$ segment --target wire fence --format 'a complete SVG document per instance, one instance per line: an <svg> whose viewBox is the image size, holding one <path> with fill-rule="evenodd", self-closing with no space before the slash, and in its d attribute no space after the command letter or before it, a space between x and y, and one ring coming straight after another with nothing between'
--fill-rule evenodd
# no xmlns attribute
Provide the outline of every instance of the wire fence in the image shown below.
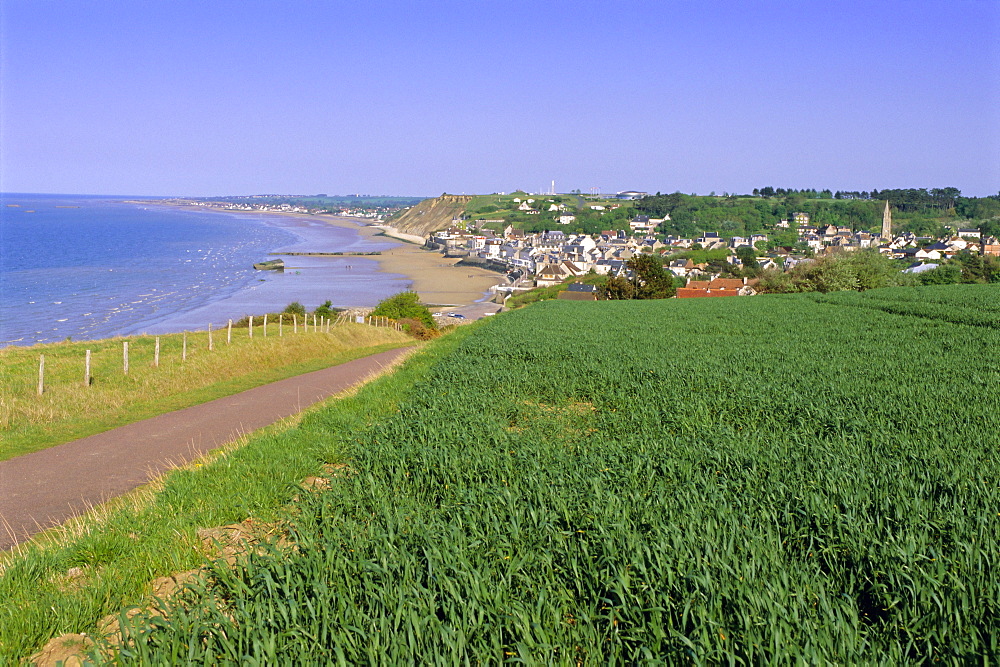
<svg viewBox="0 0 1000 667"><path fill-rule="evenodd" d="M245 325L247 338L253 340L256 331L259 338L284 337L286 333L293 335L313 333L331 333L334 328L349 324L358 324L402 330L402 325L387 317L341 312L334 317L328 317L315 314L289 314L285 313L260 316L247 316ZM92 374L92 350L85 349L82 361L82 383L86 388L92 385L94 378ZM236 322L229 318L224 330L226 345L231 345L235 336L241 335L242 320ZM39 354L37 385L37 395L42 396L46 390L45 354ZM121 371L123 376L128 376L131 358L128 339L122 342L122 360ZM215 350L215 338L223 333L221 329L213 329L213 324L209 323L207 329L207 348L210 352ZM152 364L154 368L160 367L161 359L161 337L155 335ZM180 362L188 361L188 331L183 331Z"/></svg>

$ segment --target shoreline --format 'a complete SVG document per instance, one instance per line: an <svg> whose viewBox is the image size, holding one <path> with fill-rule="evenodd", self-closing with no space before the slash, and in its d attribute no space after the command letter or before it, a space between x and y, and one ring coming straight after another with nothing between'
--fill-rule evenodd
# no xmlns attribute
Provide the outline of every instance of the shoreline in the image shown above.
<svg viewBox="0 0 1000 667"><path fill-rule="evenodd" d="M428 305L454 308L483 302L490 299L490 287L503 281L497 273L476 267L455 267L460 259L446 258L438 252L422 248L423 237L407 234L383 223L372 223L368 219L328 214L314 214L273 211L247 211L190 205L174 202L142 202L148 205L167 206L186 210L199 209L212 212L255 216L298 237L298 243L270 250L269 256L286 256L301 259L305 258L375 262L379 273L384 274L392 283L392 276L400 276L399 282L408 284L404 288L418 293L422 302ZM349 250L306 247L322 243L304 232L309 227L319 230L325 225L353 230L361 242L393 244L376 255L348 255ZM369 307L356 304L337 307ZM335 251L345 253L341 255L328 254Z"/></svg>

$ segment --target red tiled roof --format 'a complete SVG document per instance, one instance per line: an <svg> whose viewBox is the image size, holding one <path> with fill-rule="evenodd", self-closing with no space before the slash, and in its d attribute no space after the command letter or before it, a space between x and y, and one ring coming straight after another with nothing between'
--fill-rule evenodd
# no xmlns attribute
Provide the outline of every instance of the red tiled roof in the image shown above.
<svg viewBox="0 0 1000 667"><path fill-rule="evenodd" d="M726 296L738 296L738 290L734 289L719 289L689 288L678 288L676 294L677 298L721 297ZM742 280L739 285L742 287Z"/></svg>
<svg viewBox="0 0 1000 667"><path fill-rule="evenodd" d="M744 286L744 283L742 279L729 279L717 278L712 280L708 286L712 290L720 289L729 290L738 290Z"/></svg>

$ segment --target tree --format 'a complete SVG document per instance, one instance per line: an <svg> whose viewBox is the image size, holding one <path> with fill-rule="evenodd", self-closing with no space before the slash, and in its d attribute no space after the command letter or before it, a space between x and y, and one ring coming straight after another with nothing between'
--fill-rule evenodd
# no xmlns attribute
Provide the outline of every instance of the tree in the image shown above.
<svg viewBox="0 0 1000 667"><path fill-rule="evenodd" d="M662 264L658 259L647 255L637 255L627 261L626 265L634 274L632 280L635 290L634 299L656 299L669 298L676 293L671 275L664 271Z"/></svg>
<svg viewBox="0 0 1000 667"><path fill-rule="evenodd" d="M961 282L962 278L962 270L957 264L944 264L936 268L919 274L919 282L923 285L932 285L953 284Z"/></svg>
<svg viewBox="0 0 1000 667"><path fill-rule="evenodd" d="M843 258L854 271L857 281L857 289L864 290L891 286L899 283L900 277L899 267L895 261L875 250L861 250L849 253Z"/></svg>
<svg viewBox="0 0 1000 667"><path fill-rule="evenodd" d="M748 246L742 246L737 248L735 254L743 266L745 271L752 271L755 276L759 271L759 265L756 257L756 253L752 247Z"/></svg>
<svg viewBox="0 0 1000 667"><path fill-rule="evenodd" d="M602 299L613 300L626 300L634 298L635 289L633 283L625 278L617 276L611 276L599 290Z"/></svg>

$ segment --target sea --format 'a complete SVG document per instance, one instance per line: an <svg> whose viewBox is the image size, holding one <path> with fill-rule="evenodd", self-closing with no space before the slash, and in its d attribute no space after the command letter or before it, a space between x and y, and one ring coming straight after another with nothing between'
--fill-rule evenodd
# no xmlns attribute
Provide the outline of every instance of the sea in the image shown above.
<svg viewBox="0 0 1000 667"><path fill-rule="evenodd" d="M379 252L398 244L364 239L357 227L335 225L316 219L160 205L148 198L0 193L0 346L21 345L202 329L250 314L277 312L295 300L311 310L329 299L335 307L371 306L410 285L405 276L380 272L375 260L355 256L323 257L285 256L286 270L282 273L252 269L253 263L280 257L282 252Z"/></svg>

